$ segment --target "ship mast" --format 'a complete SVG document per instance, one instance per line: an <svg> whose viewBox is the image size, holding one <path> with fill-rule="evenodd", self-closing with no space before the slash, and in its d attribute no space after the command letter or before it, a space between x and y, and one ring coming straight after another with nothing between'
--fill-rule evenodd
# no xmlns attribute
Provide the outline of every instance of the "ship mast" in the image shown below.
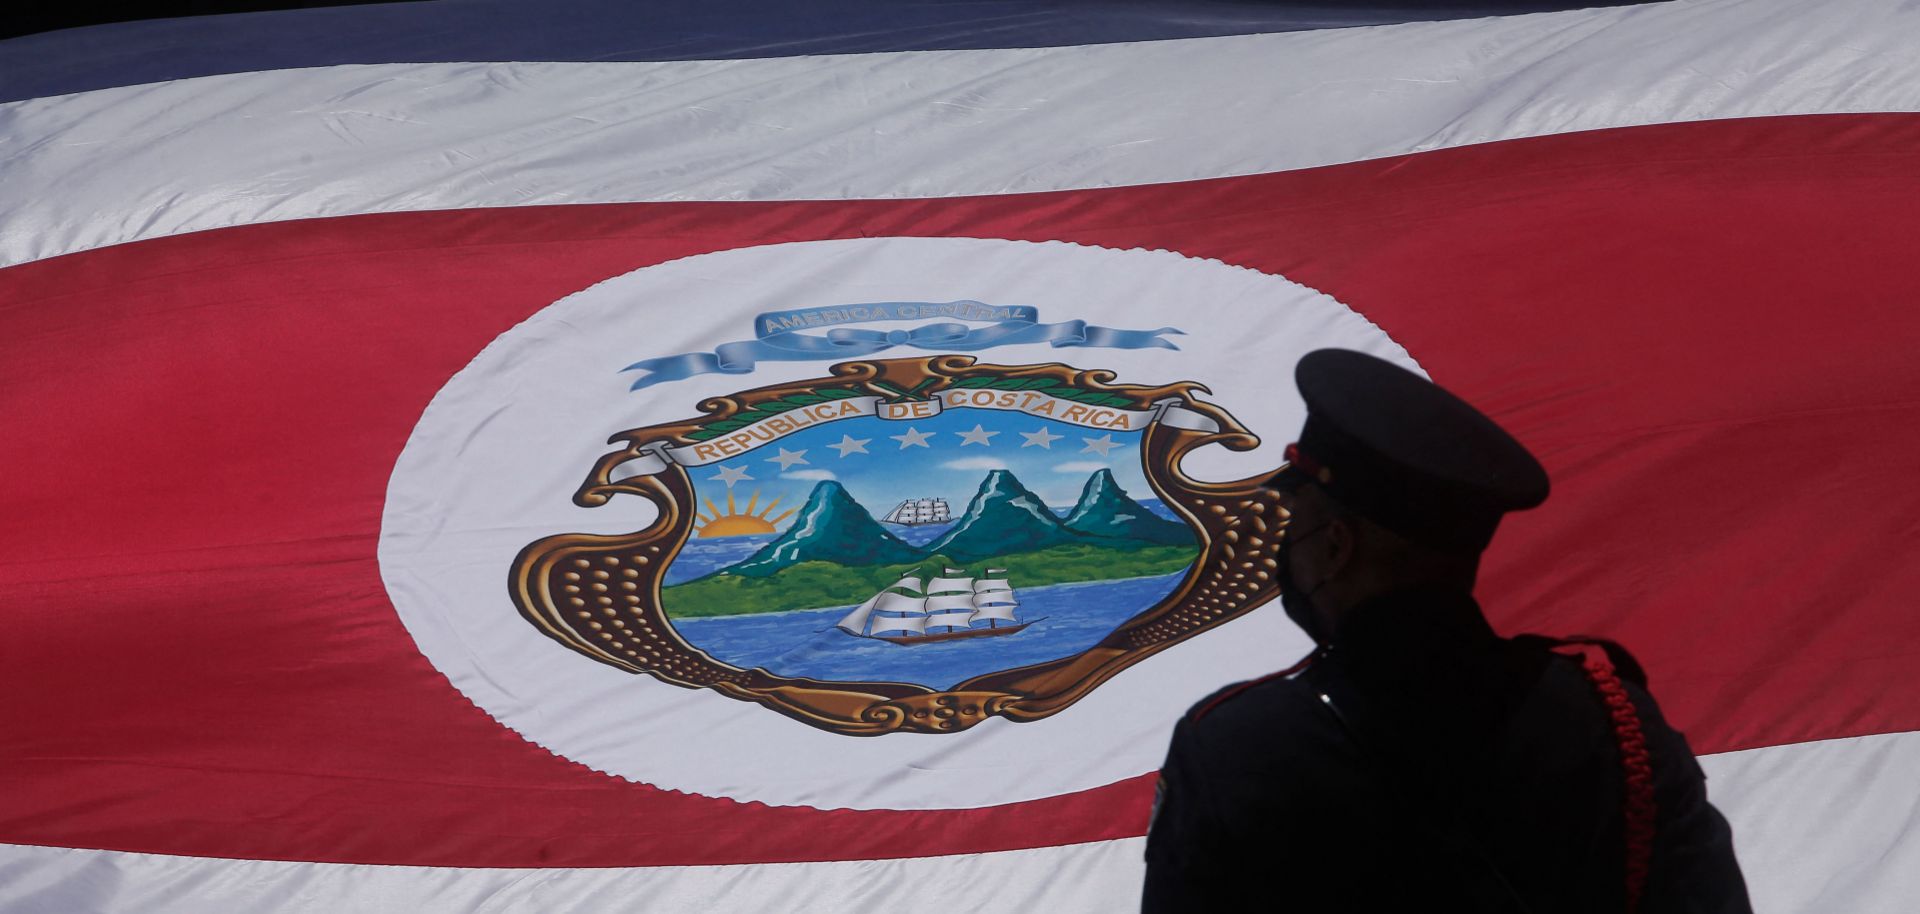
<svg viewBox="0 0 1920 914"><path fill-rule="evenodd" d="M980 579L973 582L972 602L975 610L971 620L988 620L990 628L997 628L999 621L1016 621L1014 611L1019 604L1009 581L1004 577L1006 569L986 568Z"/></svg>
<svg viewBox="0 0 1920 914"><path fill-rule="evenodd" d="M934 626L942 626L946 632L967 628L975 613L974 596L974 580L962 569L946 568L944 576L934 578L927 586L928 597L926 601L927 623L929 630Z"/></svg>

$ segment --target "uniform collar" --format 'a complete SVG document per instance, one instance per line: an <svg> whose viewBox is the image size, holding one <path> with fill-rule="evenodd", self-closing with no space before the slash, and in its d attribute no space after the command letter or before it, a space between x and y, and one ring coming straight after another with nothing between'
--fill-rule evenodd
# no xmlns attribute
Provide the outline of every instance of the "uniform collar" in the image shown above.
<svg viewBox="0 0 1920 914"><path fill-rule="evenodd" d="M1353 657L1423 655L1435 652L1487 647L1498 639L1471 593L1430 590L1406 590L1371 598L1346 613L1337 624L1332 646L1335 652Z"/></svg>

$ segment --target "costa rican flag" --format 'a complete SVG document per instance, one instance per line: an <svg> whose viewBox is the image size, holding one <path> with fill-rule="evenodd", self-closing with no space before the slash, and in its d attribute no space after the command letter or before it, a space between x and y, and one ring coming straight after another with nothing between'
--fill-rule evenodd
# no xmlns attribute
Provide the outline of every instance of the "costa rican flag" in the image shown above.
<svg viewBox="0 0 1920 914"><path fill-rule="evenodd" d="M1178 713L1218 686L1288 665L1305 643L1269 601L1253 522L1267 516L1220 493L1275 466L1300 417L1291 360L1322 344L1367 349L1422 371L1489 412L1542 457L1556 490L1543 508L1509 519L1487 557L1480 595L1499 631L1601 634L1632 646L1707 770L1761 910L1904 912L1920 894L1919 768L1920 275L1910 267L1920 214L1920 12L1892 0L1702 0L1414 22L1222 3L702 4L666 9L577 1L534 6L414 4L130 24L8 40L0 90L0 909L25 912L612 910L1109 911L1137 905L1153 776ZM947 641L905 645L833 627L866 600L903 643L934 625ZM879 519L906 499L945 499L952 516L920 526Z"/></svg>

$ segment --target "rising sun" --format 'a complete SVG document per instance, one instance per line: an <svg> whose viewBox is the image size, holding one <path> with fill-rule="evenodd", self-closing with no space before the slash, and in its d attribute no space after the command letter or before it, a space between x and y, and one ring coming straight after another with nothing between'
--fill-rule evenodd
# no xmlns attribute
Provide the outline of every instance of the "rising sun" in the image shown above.
<svg viewBox="0 0 1920 914"><path fill-rule="evenodd" d="M758 489L754 492L744 510L737 510L733 492L728 489L726 510L724 514L710 498L704 502L708 513L695 516L699 524L698 535L703 538L761 534L775 532L775 525L792 514L792 509L777 516L769 516L781 499L775 498L758 514L754 513L759 497Z"/></svg>

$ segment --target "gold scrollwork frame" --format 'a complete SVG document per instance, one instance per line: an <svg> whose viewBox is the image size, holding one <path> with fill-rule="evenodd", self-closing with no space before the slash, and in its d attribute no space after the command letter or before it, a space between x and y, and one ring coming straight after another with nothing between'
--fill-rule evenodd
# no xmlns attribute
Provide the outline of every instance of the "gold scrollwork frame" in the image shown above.
<svg viewBox="0 0 1920 914"><path fill-rule="evenodd" d="M1083 370L1056 363L1016 366L976 364L972 357L947 355L923 358L855 361L831 365L831 377L767 386L701 402L699 418L626 430L609 439L622 447L601 457L572 499L585 508L603 505L618 494L638 495L655 505L659 517L645 529L623 535L563 534L543 538L522 548L510 569L510 593L523 618L569 649L616 668L686 688L708 688L836 733L867 737L894 732L957 733L995 715L1020 722L1038 720L1064 709L1130 665L1260 605L1279 594L1274 575L1285 512L1259 483L1268 473L1229 483L1203 483L1181 472L1180 462L1192 449L1216 443L1238 452L1254 448L1259 440L1225 410L1193 396L1208 390L1194 381L1154 386L1116 384L1110 370ZM660 471L621 477L615 471L630 460L660 460L648 447L689 444L688 434L772 400L825 385L854 386L886 397L910 390L926 396L980 373L1003 378L1042 378L1127 399L1143 409L1170 401L1211 421L1210 431L1154 421L1144 430L1141 444L1145 475L1157 495L1189 524L1200 545L1199 555L1175 589L1081 653L1051 661L978 675L944 691L912 683L830 681L782 676L760 668L745 669L717 660L679 637L661 603L662 574L693 533L695 496L688 472L669 460Z"/></svg>

